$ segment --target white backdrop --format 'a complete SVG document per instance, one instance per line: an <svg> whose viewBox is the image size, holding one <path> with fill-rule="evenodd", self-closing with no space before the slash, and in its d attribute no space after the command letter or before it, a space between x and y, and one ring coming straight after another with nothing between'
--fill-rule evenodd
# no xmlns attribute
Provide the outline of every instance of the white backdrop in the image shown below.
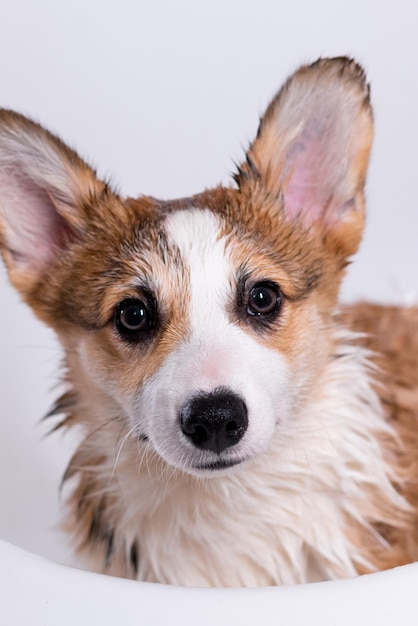
<svg viewBox="0 0 418 626"><path fill-rule="evenodd" d="M408 302L416 298L418 283L416 275L418 226L417 170L418 166L418 0L256 0L59 0L2 0L0 30L0 105L16 109L39 120L59 134L127 194L145 193L165 198L188 195L219 182L228 182L229 173L256 132L259 116L286 76L300 64L324 55L351 54L363 63L371 81L376 117L376 136L368 184L369 219L364 243L344 286L344 299L368 298L376 300ZM60 543L49 530L57 515L57 487L69 444L58 435L44 440L38 421L53 399L52 386L58 372L59 352L50 333L36 322L7 284L5 273L0 269L0 536L47 555L60 558L65 554Z"/></svg>

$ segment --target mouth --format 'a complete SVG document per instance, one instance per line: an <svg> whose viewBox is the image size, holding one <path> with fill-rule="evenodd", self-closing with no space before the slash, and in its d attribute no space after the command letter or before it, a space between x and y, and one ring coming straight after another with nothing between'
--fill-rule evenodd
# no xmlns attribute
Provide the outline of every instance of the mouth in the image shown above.
<svg viewBox="0 0 418 626"><path fill-rule="evenodd" d="M242 459L228 459L226 460L220 460L205 464L202 464L194 466L193 467L194 470L207 471L218 471L228 469L241 463L242 463Z"/></svg>

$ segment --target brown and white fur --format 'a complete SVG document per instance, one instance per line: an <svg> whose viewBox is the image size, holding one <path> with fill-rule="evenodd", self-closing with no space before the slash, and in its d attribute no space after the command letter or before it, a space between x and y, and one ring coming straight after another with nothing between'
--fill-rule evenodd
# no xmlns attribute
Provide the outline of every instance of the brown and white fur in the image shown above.
<svg viewBox="0 0 418 626"><path fill-rule="evenodd" d="M373 131L369 90L362 69L350 59L336 57L300 68L285 84L263 115L258 133L230 188L219 187L186 199L168 202L148 197L123 198L97 178L93 170L55 136L19 114L4 110L0 114L0 247L11 281L38 316L55 330L64 348L67 389L51 413L64 415L60 425L80 429L80 443L64 477L69 491L65 523L84 562L94 569L147 581L204 586L254 586L299 583L352 576L409 562L418 558L418 310L366 305L339 308L337 296L348 260L358 248L364 224L364 187Z"/></svg>

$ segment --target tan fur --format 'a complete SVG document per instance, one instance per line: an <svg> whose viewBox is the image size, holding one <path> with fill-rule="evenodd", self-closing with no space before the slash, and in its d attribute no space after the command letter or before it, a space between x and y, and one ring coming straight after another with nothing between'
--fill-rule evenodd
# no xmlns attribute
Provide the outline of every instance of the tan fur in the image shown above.
<svg viewBox="0 0 418 626"><path fill-rule="evenodd" d="M377 569L384 569L418 560L418 423L418 308L413 307L382 306L366 303L344 307L342 314L343 323L362 334L360 342L372 351L372 357L378 369L375 376L377 392L384 408L387 420L396 430L399 436L399 443L385 439L381 443L386 455L395 468L400 479L397 487L412 506L411 514L405 518L405 528L399 529L383 525L378 528L393 549L389 550L377 541L371 545L363 544L363 549ZM362 543L362 532L358 529L359 536L357 541Z"/></svg>

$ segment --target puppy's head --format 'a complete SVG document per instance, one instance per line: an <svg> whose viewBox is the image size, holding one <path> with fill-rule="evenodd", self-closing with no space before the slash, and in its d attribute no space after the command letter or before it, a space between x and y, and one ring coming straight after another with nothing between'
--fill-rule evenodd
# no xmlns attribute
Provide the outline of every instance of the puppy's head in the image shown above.
<svg viewBox="0 0 418 626"><path fill-rule="evenodd" d="M183 201L160 202L150 198L124 199L115 194L73 151L37 124L9 111L0 112L0 246L11 281L40 318L55 329L66 351L69 374L79 405L73 416L93 430L115 420L171 465L193 474L209 475L246 461L267 448L275 430L290 428L300 408L315 391L333 345L328 329L344 267L360 242L364 218L363 190L372 136L372 119L367 85L362 71L352 60L321 60L294 73L274 99L262 119L257 136L235 178L236 187L216 189Z"/></svg>

